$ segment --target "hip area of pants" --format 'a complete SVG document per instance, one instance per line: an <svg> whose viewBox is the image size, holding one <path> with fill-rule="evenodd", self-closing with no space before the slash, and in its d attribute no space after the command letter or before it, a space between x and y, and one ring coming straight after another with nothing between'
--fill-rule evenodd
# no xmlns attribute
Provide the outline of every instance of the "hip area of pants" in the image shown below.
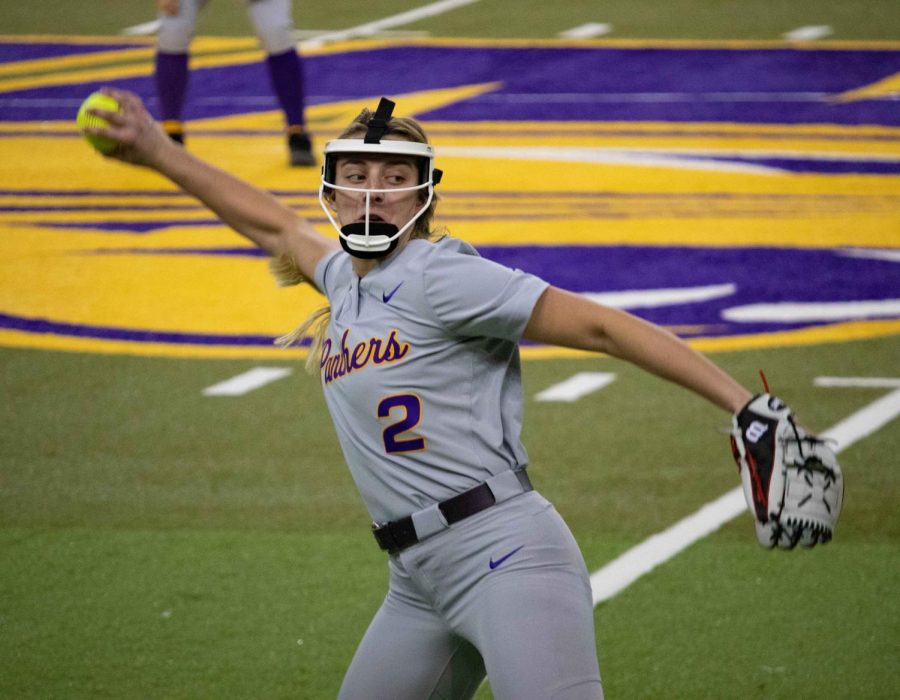
<svg viewBox="0 0 900 700"><path fill-rule="evenodd" d="M539 493L532 491L513 498L462 521L391 558L392 584L411 583L432 605L450 606L471 594L478 588L491 585L501 578L561 575L587 581L588 574L582 555L567 525L551 503Z"/></svg>

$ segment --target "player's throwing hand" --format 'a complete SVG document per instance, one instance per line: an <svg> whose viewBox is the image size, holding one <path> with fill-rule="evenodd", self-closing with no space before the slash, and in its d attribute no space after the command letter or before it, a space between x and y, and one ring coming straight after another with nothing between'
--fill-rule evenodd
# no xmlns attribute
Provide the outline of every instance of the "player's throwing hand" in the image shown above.
<svg viewBox="0 0 900 700"><path fill-rule="evenodd" d="M105 155L130 163L151 167L156 166L167 149L174 147L161 128L149 113L138 96L132 92L111 88L105 88L100 91L119 102L119 110L111 111L100 109L91 109L90 113L102 118L109 124L105 127L84 128L85 133L113 139L119 146Z"/></svg>

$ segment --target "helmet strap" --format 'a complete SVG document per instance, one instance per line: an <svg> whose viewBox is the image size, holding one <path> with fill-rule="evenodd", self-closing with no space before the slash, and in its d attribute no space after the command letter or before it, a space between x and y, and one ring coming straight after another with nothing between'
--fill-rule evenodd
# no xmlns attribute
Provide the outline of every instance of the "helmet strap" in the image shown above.
<svg viewBox="0 0 900 700"><path fill-rule="evenodd" d="M370 144L375 144L380 143L388 128L388 124L395 106L394 102L386 98L382 97L377 108L375 113L369 122L364 142Z"/></svg>

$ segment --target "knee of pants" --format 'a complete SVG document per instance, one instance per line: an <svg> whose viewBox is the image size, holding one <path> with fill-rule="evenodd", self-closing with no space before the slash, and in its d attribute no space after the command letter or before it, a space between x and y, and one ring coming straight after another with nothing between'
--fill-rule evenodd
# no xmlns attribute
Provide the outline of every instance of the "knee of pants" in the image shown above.
<svg viewBox="0 0 900 700"><path fill-rule="evenodd" d="M597 680L586 680L588 681L577 682L564 688L560 689L553 694L551 700L603 700L604 696L601 681Z"/></svg>
<svg viewBox="0 0 900 700"><path fill-rule="evenodd" d="M159 19L160 23L157 39L157 47L159 51L166 53L186 53L195 34L197 15L197 5L182 0L181 9L177 16L161 15Z"/></svg>
<svg viewBox="0 0 900 700"><path fill-rule="evenodd" d="M293 26L290 3L286 0L249 0L247 8L248 14L261 46L267 54L281 54L294 47L296 43L293 33Z"/></svg>

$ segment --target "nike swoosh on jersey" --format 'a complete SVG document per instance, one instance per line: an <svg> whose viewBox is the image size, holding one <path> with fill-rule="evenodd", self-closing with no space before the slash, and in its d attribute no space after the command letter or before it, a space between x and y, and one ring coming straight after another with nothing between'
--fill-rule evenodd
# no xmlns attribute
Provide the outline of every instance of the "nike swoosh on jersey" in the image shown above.
<svg viewBox="0 0 900 700"><path fill-rule="evenodd" d="M494 570L498 567L511 557L521 550L525 546L522 545L508 553L495 561L492 557L489 563L490 570Z"/></svg>
<svg viewBox="0 0 900 700"><path fill-rule="evenodd" d="M387 293L383 292L382 294L383 302L387 304L390 300L402 285L404 281L401 281L391 292Z"/></svg>

